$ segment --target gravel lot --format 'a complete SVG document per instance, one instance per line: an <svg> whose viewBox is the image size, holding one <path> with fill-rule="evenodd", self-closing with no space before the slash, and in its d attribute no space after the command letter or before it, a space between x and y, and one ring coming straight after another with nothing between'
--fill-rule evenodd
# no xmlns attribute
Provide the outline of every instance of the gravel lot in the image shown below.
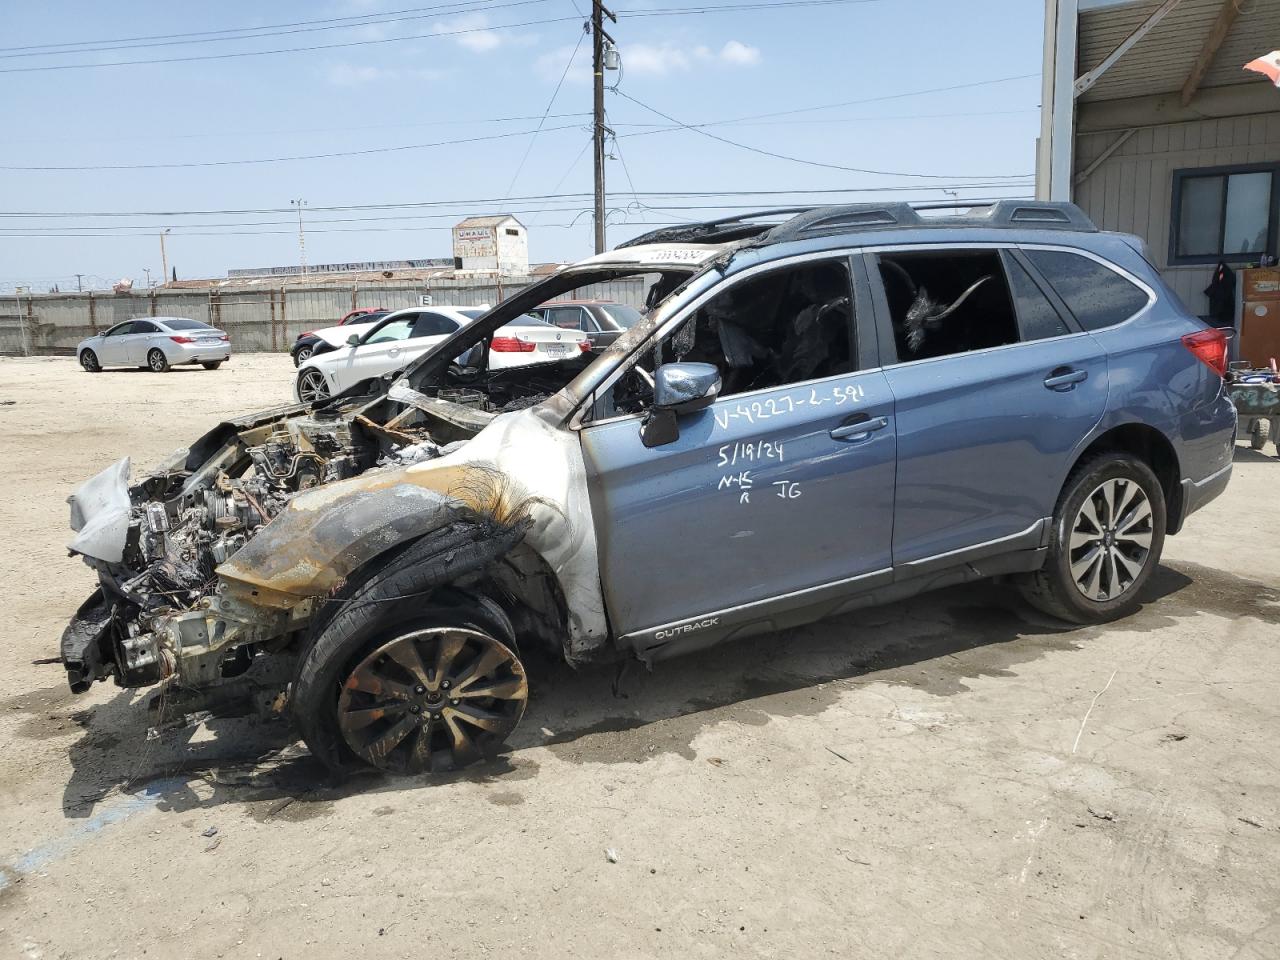
<svg viewBox="0 0 1280 960"><path fill-rule="evenodd" d="M218 371L81 373L70 359L1 360L0 579L6 651L0 673L0 949L8 957L675 957L1274 958L1280 955L1280 642L1280 462L1240 447L1233 486L1172 541L1140 614L1111 627L1063 630L992 586L962 588L626 674L615 698L612 671L536 670L533 702L506 758L438 781L364 779L330 788L284 724L223 719L149 740L144 698L103 683L73 699L58 667L31 663L54 654L63 623L93 586L90 570L67 554L66 496L80 481L127 453L142 470L226 416L287 400L293 373L287 356L240 356Z"/></svg>

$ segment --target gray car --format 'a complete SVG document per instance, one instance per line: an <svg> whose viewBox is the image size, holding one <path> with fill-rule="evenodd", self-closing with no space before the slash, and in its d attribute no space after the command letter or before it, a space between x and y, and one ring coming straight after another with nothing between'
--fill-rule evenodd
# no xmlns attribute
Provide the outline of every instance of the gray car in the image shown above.
<svg viewBox="0 0 1280 960"><path fill-rule="evenodd" d="M523 664L539 651L575 665L632 658L649 664L735 638L770 632L782 646L794 628L820 618L986 577L1017 585L1030 603L1065 623L1108 623L1157 598L1148 588L1166 538L1228 485L1237 417L1225 388L1227 337L1188 313L1131 236L1102 233L1073 205L1003 201L942 219L899 203L783 211L664 230L557 272L454 333L395 377L372 377L316 404L279 408L223 423L131 488L127 458L97 475L72 497L73 551L98 572L99 584L62 635L61 657L75 693L106 677L127 688L158 684L174 716L213 709L237 674L290 712L313 754L337 771L365 765L401 774L459 767L497 748L520 720L531 692ZM601 354L575 353L555 361L494 370L477 347L524 313L576 290L637 277L649 283L644 317Z"/></svg>
<svg viewBox="0 0 1280 960"><path fill-rule="evenodd" d="M216 369L231 356L230 336L225 332L190 318L168 317L152 317L126 321L81 342L76 351L81 366L88 372L100 372L104 367L121 366L141 367L156 372L165 372L175 365L198 364L209 370Z"/></svg>

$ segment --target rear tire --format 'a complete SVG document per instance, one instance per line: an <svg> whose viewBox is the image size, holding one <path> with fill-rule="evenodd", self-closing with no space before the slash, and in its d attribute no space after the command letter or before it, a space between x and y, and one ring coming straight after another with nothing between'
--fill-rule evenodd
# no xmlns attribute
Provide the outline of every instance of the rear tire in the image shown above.
<svg viewBox="0 0 1280 960"><path fill-rule="evenodd" d="M163 351L158 348L152 348L147 355L147 368L153 372L159 373L168 372L170 368L169 362Z"/></svg>
<svg viewBox="0 0 1280 960"><path fill-rule="evenodd" d="M90 349L86 349L80 353L79 361L83 369L87 372L94 373L101 372L102 368L94 351Z"/></svg>
<svg viewBox="0 0 1280 960"><path fill-rule="evenodd" d="M1103 623L1126 616L1138 609L1141 590L1159 564L1166 527L1166 503L1159 481L1146 463L1126 453L1104 453L1076 467L1068 479L1055 511L1045 567L1025 579L1021 590L1029 603L1051 616L1076 624Z"/></svg>
<svg viewBox="0 0 1280 960"><path fill-rule="evenodd" d="M1260 451L1264 448L1270 437L1270 420L1263 418L1257 418L1252 421L1250 432L1250 444L1252 449Z"/></svg>
<svg viewBox="0 0 1280 960"><path fill-rule="evenodd" d="M224 362L220 360L218 361L206 362L202 362L201 365L205 370L217 370L221 365Z"/></svg>

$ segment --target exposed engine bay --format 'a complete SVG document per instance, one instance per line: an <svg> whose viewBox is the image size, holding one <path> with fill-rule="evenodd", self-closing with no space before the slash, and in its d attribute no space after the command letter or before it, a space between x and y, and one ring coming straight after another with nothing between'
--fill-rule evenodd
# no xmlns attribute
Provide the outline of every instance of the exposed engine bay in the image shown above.
<svg viewBox="0 0 1280 960"><path fill-rule="evenodd" d="M100 587L63 634L62 653L72 690L79 691L108 676L127 688L154 684L181 672L192 682L205 683L246 670L257 650L253 643L236 645L230 654L211 643L210 656L179 668L177 650L185 645L173 628L176 617L219 603L217 570L303 492L376 471L389 471L451 454L486 427L498 415L534 406L571 381L592 358L578 358L492 372L451 366L440 379L444 385L418 391L403 381L371 380L311 410L297 406L223 424L134 486L128 486L128 460L120 462L86 484L72 499L73 526L78 534L70 547L98 572ZM257 631L276 648L286 647L305 623L305 608L287 622L276 620Z"/></svg>

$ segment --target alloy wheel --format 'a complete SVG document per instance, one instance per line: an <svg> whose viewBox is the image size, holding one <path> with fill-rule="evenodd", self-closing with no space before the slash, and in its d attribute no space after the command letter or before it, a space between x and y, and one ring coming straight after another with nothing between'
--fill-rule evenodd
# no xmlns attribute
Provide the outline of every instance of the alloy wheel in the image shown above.
<svg viewBox="0 0 1280 960"><path fill-rule="evenodd" d="M1125 592L1136 582L1149 560L1154 533L1152 506L1142 486L1130 479L1117 478L1105 481L1086 497L1071 528L1069 550L1071 577L1080 593L1090 600L1101 602L1114 600Z"/></svg>
<svg viewBox="0 0 1280 960"><path fill-rule="evenodd" d="M100 368L96 355L92 350L86 350L81 353L80 361L83 369L89 372L97 372Z"/></svg>
<svg viewBox="0 0 1280 960"><path fill-rule="evenodd" d="M392 773L410 774L459 768L483 756L486 749L503 741L519 723L527 704L528 688L523 665L512 651L494 638L468 628L438 627L408 633L377 648L356 665L344 683L338 702L338 726L347 745L364 762Z"/></svg>
<svg viewBox="0 0 1280 960"><path fill-rule="evenodd" d="M152 349L148 355L148 365L153 372L164 372L168 365L164 353L158 349Z"/></svg>
<svg viewBox="0 0 1280 960"><path fill-rule="evenodd" d="M299 378L298 385L298 392L300 400L305 404L329 398L329 390L322 374L317 370L306 370Z"/></svg>
<svg viewBox="0 0 1280 960"><path fill-rule="evenodd" d="M296 355L296 365L300 366L308 361L312 355L313 351L312 348L307 347L299 350Z"/></svg>

